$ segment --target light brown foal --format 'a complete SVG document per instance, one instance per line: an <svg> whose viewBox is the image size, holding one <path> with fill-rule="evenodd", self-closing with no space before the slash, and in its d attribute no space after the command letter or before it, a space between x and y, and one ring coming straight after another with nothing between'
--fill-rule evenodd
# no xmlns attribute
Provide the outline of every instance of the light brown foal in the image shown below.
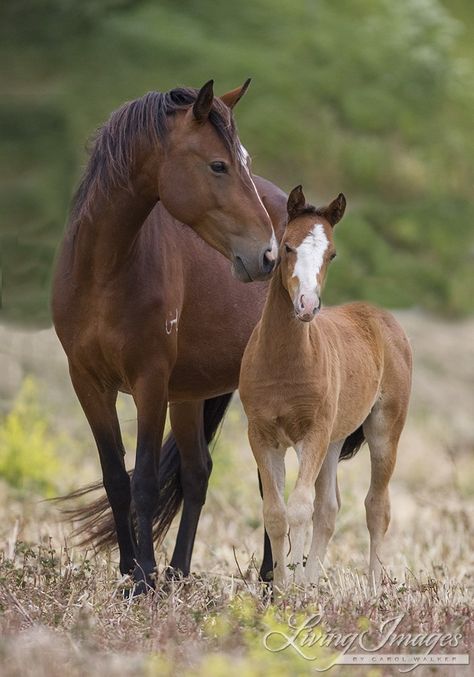
<svg viewBox="0 0 474 677"><path fill-rule="evenodd" d="M294 582L316 584L329 541L333 533L340 502L337 480L337 465L343 448L345 453L352 440L368 440L371 459L371 481L365 503L370 542L370 579L375 583L381 574L380 549L390 518L388 485L394 468L399 438L405 421L410 394L412 358L409 343L401 327L389 312L364 303L353 303L320 310L322 289L329 263L336 256L332 230L344 213L346 201L341 193L329 206L318 209L307 204L299 185L288 198L288 225L280 246L280 264L273 277L261 320L254 330L245 352L241 367L240 394L248 420L249 439L260 472L263 489L263 514L273 553L274 584L281 591L288 585L290 571L294 573ZM290 445L295 448L299 461L299 473L286 507L283 495L285 479L285 452ZM305 568L303 564L304 544L312 519L313 523L312 541ZM285 562L289 544L291 561Z"/></svg>

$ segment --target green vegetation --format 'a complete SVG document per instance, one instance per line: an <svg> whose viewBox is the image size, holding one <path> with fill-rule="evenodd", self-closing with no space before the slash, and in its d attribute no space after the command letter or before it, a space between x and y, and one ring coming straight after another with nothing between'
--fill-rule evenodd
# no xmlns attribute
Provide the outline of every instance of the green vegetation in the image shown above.
<svg viewBox="0 0 474 677"><path fill-rule="evenodd" d="M48 295L52 261L67 213L67 204L85 159L84 142L96 126L123 101L155 88L163 90L178 84L199 85L214 76L219 92L235 86L250 75L254 78L252 89L236 111L242 138L254 156L254 169L288 189L301 181L314 201L326 201L343 189L351 210L338 231L339 258L331 273L326 302L363 298L394 307L420 306L451 315L471 312L474 298L473 253L474 116L473 51L467 28L473 17L468 0L443 3L439 0L349 0L296 3L289 0L243 0L235 5L223 2L95 0L19 0L4 4L0 11L4 96L0 108L2 143L0 246L4 290L2 316L9 320L41 324L49 323Z"/></svg>
<svg viewBox="0 0 474 677"><path fill-rule="evenodd" d="M40 494L46 496L55 496L66 469L66 462L60 452L71 452L67 448L67 437L52 433L47 416L40 406L38 388L33 378L26 378L9 414L0 423L0 477L20 495Z"/></svg>

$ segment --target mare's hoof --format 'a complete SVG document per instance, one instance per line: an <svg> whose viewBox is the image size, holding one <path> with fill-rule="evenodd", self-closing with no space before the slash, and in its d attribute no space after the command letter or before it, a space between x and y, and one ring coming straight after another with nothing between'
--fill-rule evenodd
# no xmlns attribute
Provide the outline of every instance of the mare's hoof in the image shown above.
<svg viewBox="0 0 474 677"><path fill-rule="evenodd" d="M261 569L259 573L259 581L262 585L262 597L271 601L274 601L273 582L273 570L267 571Z"/></svg>
<svg viewBox="0 0 474 677"><path fill-rule="evenodd" d="M181 581L188 577L189 573L185 573L180 569L169 566L165 569L165 577L166 581Z"/></svg>
<svg viewBox="0 0 474 677"><path fill-rule="evenodd" d="M265 584L269 584L273 583L273 571L271 568L270 570L260 569L259 574L259 580L260 582Z"/></svg>
<svg viewBox="0 0 474 677"><path fill-rule="evenodd" d="M128 590L128 597L134 597L152 592L154 592L155 588L155 581L154 583L155 574L147 575L142 568L137 565L133 571L132 577L134 584L132 588Z"/></svg>
<svg viewBox="0 0 474 677"><path fill-rule="evenodd" d="M161 592L166 595L169 595L173 590L174 584L179 583L184 583L189 575L184 573L179 569L173 568L175 567L168 566L165 571L165 580L161 588Z"/></svg>

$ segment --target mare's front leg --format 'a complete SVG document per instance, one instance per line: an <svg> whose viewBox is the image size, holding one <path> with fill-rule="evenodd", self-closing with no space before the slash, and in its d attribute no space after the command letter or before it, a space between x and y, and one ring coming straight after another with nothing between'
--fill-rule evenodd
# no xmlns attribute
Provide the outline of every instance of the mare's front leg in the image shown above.
<svg viewBox="0 0 474 677"><path fill-rule="evenodd" d="M212 467L212 461L206 440L204 428L204 400L193 402L187 402L170 405L170 418L171 426L180 454L180 477L183 496L183 508L175 547L167 575L170 578L189 575L194 542L201 511L206 499L208 482Z"/></svg>
<svg viewBox="0 0 474 677"><path fill-rule="evenodd" d="M120 570L123 575L132 572L135 560L135 547L130 515L130 478L125 468L124 451L116 409L117 390L105 390L103 384L98 379L92 378L90 372L76 368L70 362L70 373L73 386L89 423L97 445L103 476L103 484L113 513L120 555Z"/></svg>
<svg viewBox="0 0 474 677"><path fill-rule="evenodd" d="M326 455L329 441L328 436L319 432L307 434L303 440L297 446L297 452L300 462L297 480L294 488L289 498L287 511L288 515L290 546L290 568L294 576L294 580L297 585L304 585L305 581L303 562L305 540L310 527L313 515L315 494L315 483Z"/></svg>
<svg viewBox="0 0 474 677"><path fill-rule="evenodd" d="M285 471L285 449L277 446L271 448L266 441L262 439L256 428L249 424L249 439L252 450L257 463L262 489L264 526L269 538L273 560L273 582L276 589L284 591L287 580L286 551L288 524L284 499Z"/></svg>
<svg viewBox="0 0 474 677"><path fill-rule="evenodd" d="M259 575L260 580L264 583L269 583L273 578L273 561L271 545L269 536L264 526L264 542L262 563L260 568ZM263 491L261 478L260 476L260 472L258 472L258 482L260 495L263 501Z"/></svg>
<svg viewBox="0 0 474 677"><path fill-rule="evenodd" d="M155 587L154 580L156 565L152 532L154 508L159 489L157 472L166 416L167 404L168 377L161 373L151 371L137 380L133 388L133 394L137 410L137 421L138 425L136 461L131 484L132 500L136 525L137 545L136 564L133 573L137 594Z"/></svg>

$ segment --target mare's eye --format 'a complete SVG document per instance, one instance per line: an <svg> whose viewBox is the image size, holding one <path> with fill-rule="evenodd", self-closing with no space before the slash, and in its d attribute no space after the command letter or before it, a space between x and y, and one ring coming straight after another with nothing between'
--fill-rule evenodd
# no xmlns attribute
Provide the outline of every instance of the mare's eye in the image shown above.
<svg viewBox="0 0 474 677"><path fill-rule="evenodd" d="M228 171L226 163L222 161L215 161L210 163L210 167L213 172L219 174L224 174Z"/></svg>
<svg viewBox="0 0 474 677"><path fill-rule="evenodd" d="M336 257L336 252L335 252L331 254L330 259L331 261L335 259Z"/></svg>
<svg viewBox="0 0 474 677"><path fill-rule="evenodd" d="M287 253L289 253L294 252L294 250L290 245L286 244L285 245L285 249Z"/></svg>

